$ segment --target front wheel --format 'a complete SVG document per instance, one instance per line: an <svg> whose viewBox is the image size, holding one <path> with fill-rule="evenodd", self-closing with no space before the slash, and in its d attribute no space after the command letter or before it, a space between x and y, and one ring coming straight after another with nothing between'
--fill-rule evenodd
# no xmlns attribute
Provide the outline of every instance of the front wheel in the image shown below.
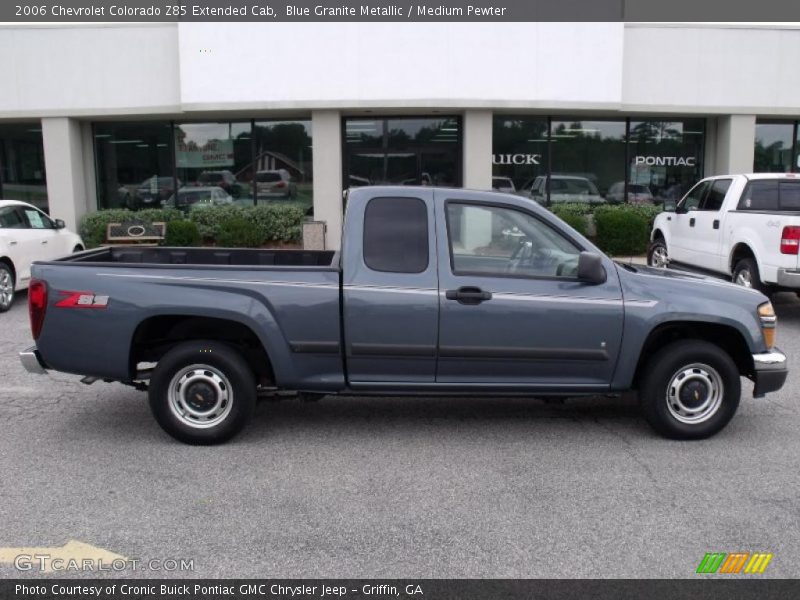
<svg viewBox="0 0 800 600"><path fill-rule="evenodd" d="M14 276L10 268L4 263L0 262L0 312L5 312L9 310L13 304L14 300L15 281Z"/></svg>
<svg viewBox="0 0 800 600"><path fill-rule="evenodd" d="M243 428L253 413L256 402L256 379L243 357L229 346L215 342L192 341L175 346L160 359L150 380L149 401L151 409L159 425L174 438L186 443L198 445L210 445L227 441Z"/></svg>
<svg viewBox="0 0 800 600"><path fill-rule="evenodd" d="M651 358L646 366L640 389L641 408L648 423L663 436L673 439L702 439L712 436L724 428L734 415L739 405L741 390L740 374L731 357L718 346L704 341L692 340L675 342L663 348Z"/></svg>
<svg viewBox="0 0 800 600"><path fill-rule="evenodd" d="M669 263L669 258L666 244L663 238L658 238L652 242L648 250L647 257L647 262L648 266L660 268L666 268Z"/></svg>

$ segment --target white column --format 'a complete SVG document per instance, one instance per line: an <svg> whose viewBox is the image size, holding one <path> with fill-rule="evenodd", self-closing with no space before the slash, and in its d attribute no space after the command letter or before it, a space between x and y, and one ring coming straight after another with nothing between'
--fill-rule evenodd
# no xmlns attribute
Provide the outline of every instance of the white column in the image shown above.
<svg viewBox="0 0 800 600"><path fill-rule="evenodd" d="M76 231L81 217L90 210L87 194L85 162L83 148L84 142L80 122L74 119L61 117L41 118L47 185L49 212L52 217L64 220L69 229Z"/></svg>
<svg viewBox="0 0 800 600"><path fill-rule="evenodd" d="M725 174L748 173L753 171L754 155L755 127L756 119L755 115L730 115L719 117L717 121L716 142L716 159L714 167L714 174Z"/></svg>
<svg viewBox="0 0 800 600"><path fill-rule="evenodd" d="M463 177L464 187L473 189L490 190L492 182L492 112L488 110L468 110L464 112L463 127Z"/></svg>
<svg viewBox="0 0 800 600"><path fill-rule="evenodd" d="M326 249L339 249L341 244L342 215L343 211L342 198L342 148L340 111L332 110L318 110L312 112L313 178L313 186L314 220L326 222Z"/></svg>

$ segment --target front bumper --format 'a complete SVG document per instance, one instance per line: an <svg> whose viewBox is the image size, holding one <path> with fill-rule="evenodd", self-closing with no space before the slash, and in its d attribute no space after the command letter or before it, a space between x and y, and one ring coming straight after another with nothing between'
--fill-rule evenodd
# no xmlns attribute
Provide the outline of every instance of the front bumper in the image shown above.
<svg viewBox="0 0 800 600"><path fill-rule="evenodd" d="M779 269L777 275L777 283L781 288L800 289L800 271L796 270L783 269Z"/></svg>
<svg viewBox="0 0 800 600"><path fill-rule="evenodd" d="M753 393L754 397L761 397L768 393L779 390L784 384L788 374L787 363L787 358L779 349L774 349L765 353L753 354L754 368L754 380L755 384Z"/></svg>
<svg viewBox="0 0 800 600"><path fill-rule="evenodd" d="M19 353L20 360L23 366L28 372L41 375L46 374L48 369L47 365L44 362L35 346Z"/></svg>

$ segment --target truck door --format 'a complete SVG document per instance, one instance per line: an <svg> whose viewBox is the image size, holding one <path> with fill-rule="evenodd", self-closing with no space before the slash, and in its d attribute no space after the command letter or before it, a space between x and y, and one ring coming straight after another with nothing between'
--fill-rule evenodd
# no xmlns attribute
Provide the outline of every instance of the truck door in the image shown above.
<svg viewBox="0 0 800 600"><path fill-rule="evenodd" d="M343 249L343 267L344 335L348 380L352 386L361 388L402 387L402 383L434 383L435 377L439 311L433 195L432 190L403 190L394 188L384 196L368 187L351 192L348 201L346 221L347 227Z"/></svg>
<svg viewBox="0 0 800 600"><path fill-rule="evenodd" d="M722 209L725 197L733 180L729 178L711 180L711 185L699 206L697 211L693 213L694 223L689 228L693 230L691 264L706 269L715 271L726 270L722 265L728 261L721 259Z"/></svg>
<svg viewBox="0 0 800 600"><path fill-rule="evenodd" d="M672 224L670 228L670 237L667 242L670 259L679 262L693 264L696 255L695 246L697 242L697 232L696 223L698 210L711 185L711 181L701 181L690 190L677 206L675 214L670 215L672 219Z"/></svg>
<svg viewBox="0 0 800 600"><path fill-rule="evenodd" d="M621 342L623 317L622 295L615 267L606 259L607 281L594 285L577 280L577 259L584 247L531 209L525 200L498 200L496 196L472 192L436 190L436 211L438 216L440 315L437 384L529 390L563 389L571 386L575 389L601 389L610 383Z"/></svg>

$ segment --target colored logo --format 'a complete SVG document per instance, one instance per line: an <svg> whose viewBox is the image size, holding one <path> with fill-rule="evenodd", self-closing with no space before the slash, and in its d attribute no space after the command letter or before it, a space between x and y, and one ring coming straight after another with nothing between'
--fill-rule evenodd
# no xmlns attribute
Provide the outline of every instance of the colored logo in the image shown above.
<svg viewBox="0 0 800 600"><path fill-rule="evenodd" d="M759 574L763 573L773 557L773 553L759 553L737 552L739 553L706 553L697 568L696 573L709 574L717 573L724 574Z"/></svg>

